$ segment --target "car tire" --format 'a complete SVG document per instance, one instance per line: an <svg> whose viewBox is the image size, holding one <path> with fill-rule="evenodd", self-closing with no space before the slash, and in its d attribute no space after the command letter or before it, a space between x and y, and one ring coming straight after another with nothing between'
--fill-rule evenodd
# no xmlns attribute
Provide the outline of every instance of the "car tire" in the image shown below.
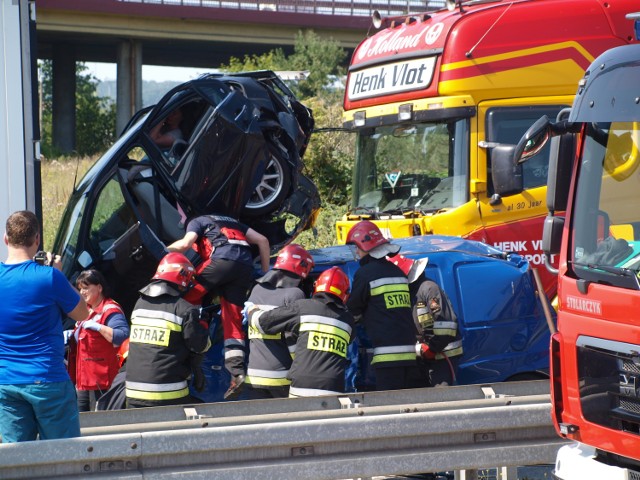
<svg viewBox="0 0 640 480"><path fill-rule="evenodd" d="M272 154L270 154L269 162L264 172L261 180L245 206L244 215L252 217L262 216L271 213L277 209L288 194L291 186L291 168L287 161Z"/></svg>

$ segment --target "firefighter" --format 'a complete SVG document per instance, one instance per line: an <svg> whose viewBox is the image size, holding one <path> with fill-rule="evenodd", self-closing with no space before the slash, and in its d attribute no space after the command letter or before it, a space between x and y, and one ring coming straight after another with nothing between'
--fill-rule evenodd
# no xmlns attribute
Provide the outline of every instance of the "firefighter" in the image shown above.
<svg viewBox="0 0 640 480"><path fill-rule="evenodd" d="M461 337L459 332L457 319L449 298L441 287L435 281L423 275L428 259L424 258L415 260L399 254L386 258L399 267L407 275L413 300L413 318L418 331L418 341L416 349L420 365L426 373L430 386L446 386L455 384L457 367L463 351Z"/></svg>
<svg viewBox="0 0 640 480"><path fill-rule="evenodd" d="M296 340L291 332L282 332L275 334L264 334L250 326L248 335L250 344L246 382L249 386L248 399L283 398L288 397L290 381L287 377L291 363ZM300 287L300 282L306 278L314 265L314 261L310 253L298 244L292 244L283 248L277 257L272 270L257 280L246 305L256 305L262 310L269 310L305 298L304 293Z"/></svg>
<svg viewBox="0 0 640 480"><path fill-rule="evenodd" d="M131 319L131 334L127 361L126 386L127 407L138 407L174 405L196 402L189 394L188 381L192 373L201 374L193 368L198 367L197 361L210 345L208 327L205 321L201 320L199 309L182 298L190 286L195 272L194 267L185 256L179 253L168 253L160 262L151 283L140 291L141 295L134 308Z"/></svg>
<svg viewBox="0 0 640 480"><path fill-rule="evenodd" d="M416 296L416 300L413 310L414 320L419 329L419 343L416 351L424 362L428 377L430 386L444 386L453 385L456 380L456 372L459 360L463 352L462 341L458 327L458 321L449 299L446 294L437 283L427 277L420 285Z"/></svg>
<svg viewBox="0 0 640 480"><path fill-rule="evenodd" d="M186 298L193 303L202 301L196 297L204 294L219 295L224 339L224 349L225 367L231 376L230 386L224 395L224 399L233 400L241 394L245 378L245 335L242 325L242 310L254 277L252 245L258 246L261 267L263 272L268 271L270 264L270 248L268 239L259 233L231 217L216 215L203 215L193 219L188 223L185 236L167 247L169 251L184 253L194 247L202 261L197 267L197 282L205 290L195 289Z"/></svg>
<svg viewBox="0 0 640 480"><path fill-rule="evenodd" d="M347 362L347 348L352 338L353 318L346 308L345 303L349 295L350 282L346 274L338 267L331 267L320 275L316 282L312 298L298 300L288 305L267 311L261 310L255 306L249 308L249 319L250 327L264 334L271 335L287 331L297 334L296 353L291 366L288 377L291 381L289 397L304 397L343 393L345 389L345 370Z"/></svg>
<svg viewBox="0 0 640 480"><path fill-rule="evenodd" d="M373 357L371 363L375 372L377 390L390 390L422 387L426 385L426 380L418 367L415 350L417 330L413 321L408 279L400 268L387 260L386 256L396 255L401 248L385 239L377 226L371 221L360 221L350 230L346 242L355 246L357 255L360 259L360 267L354 275L352 292L347 303L348 308L357 320L362 323L373 347Z"/></svg>

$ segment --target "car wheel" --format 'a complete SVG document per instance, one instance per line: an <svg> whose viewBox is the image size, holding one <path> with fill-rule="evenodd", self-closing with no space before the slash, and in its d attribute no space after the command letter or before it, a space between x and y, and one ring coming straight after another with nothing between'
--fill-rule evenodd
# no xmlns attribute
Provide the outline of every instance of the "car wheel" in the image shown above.
<svg viewBox="0 0 640 480"><path fill-rule="evenodd" d="M286 160L271 155L267 166L260 182L256 188L245 206L245 214L249 216L261 216L272 212L278 208L288 193L291 185L291 172Z"/></svg>

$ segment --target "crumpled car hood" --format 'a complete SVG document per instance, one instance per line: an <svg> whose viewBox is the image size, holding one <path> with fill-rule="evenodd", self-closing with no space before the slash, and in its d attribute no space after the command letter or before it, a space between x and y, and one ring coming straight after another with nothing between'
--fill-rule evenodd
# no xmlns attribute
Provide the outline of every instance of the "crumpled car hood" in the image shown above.
<svg viewBox="0 0 640 480"><path fill-rule="evenodd" d="M225 214L235 217L268 237L274 252L291 241L304 229L311 227L320 206L320 199L315 185L301 173L303 166L302 157L306 150L314 125L312 112L297 100L293 94L274 72L267 71L225 75L207 75L182 85L168 93L150 113L146 124L151 126L173 109L184 108L186 98L195 92L198 98L205 98L210 104L210 109L193 131L183 152L169 161L158 161L158 170L176 197L187 218L205 214Z"/></svg>

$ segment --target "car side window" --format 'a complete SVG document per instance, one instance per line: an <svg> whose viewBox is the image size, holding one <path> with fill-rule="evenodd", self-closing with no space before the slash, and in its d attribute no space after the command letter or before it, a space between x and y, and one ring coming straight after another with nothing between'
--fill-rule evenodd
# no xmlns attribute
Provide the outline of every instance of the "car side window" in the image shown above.
<svg viewBox="0 0 640 480"><path fill-rule="evenodd" d="M515 145L530 126L543 115L547 115L551 120L555 120L558 113L564 106L529 106L527 107L501 107L491 108L487 111L486 122L486 140L490 142ZM524 188L528 189L546 185L549 159L549 145L547 144L540 152L523 164L523 180ZM489 148L487 157L489 169L491 164L491 152Z"/></svg>
<svg viewBox="0 0 640 480"><path fill-rule="evenodd" d="M132 226L138 221L132 209L126 202L121 189L119 181L114 175L107 182L101 190L96 200L90 225L90 241L94 251L100 254L100 255L112 245L115 240L121 236Z"/></svg>

